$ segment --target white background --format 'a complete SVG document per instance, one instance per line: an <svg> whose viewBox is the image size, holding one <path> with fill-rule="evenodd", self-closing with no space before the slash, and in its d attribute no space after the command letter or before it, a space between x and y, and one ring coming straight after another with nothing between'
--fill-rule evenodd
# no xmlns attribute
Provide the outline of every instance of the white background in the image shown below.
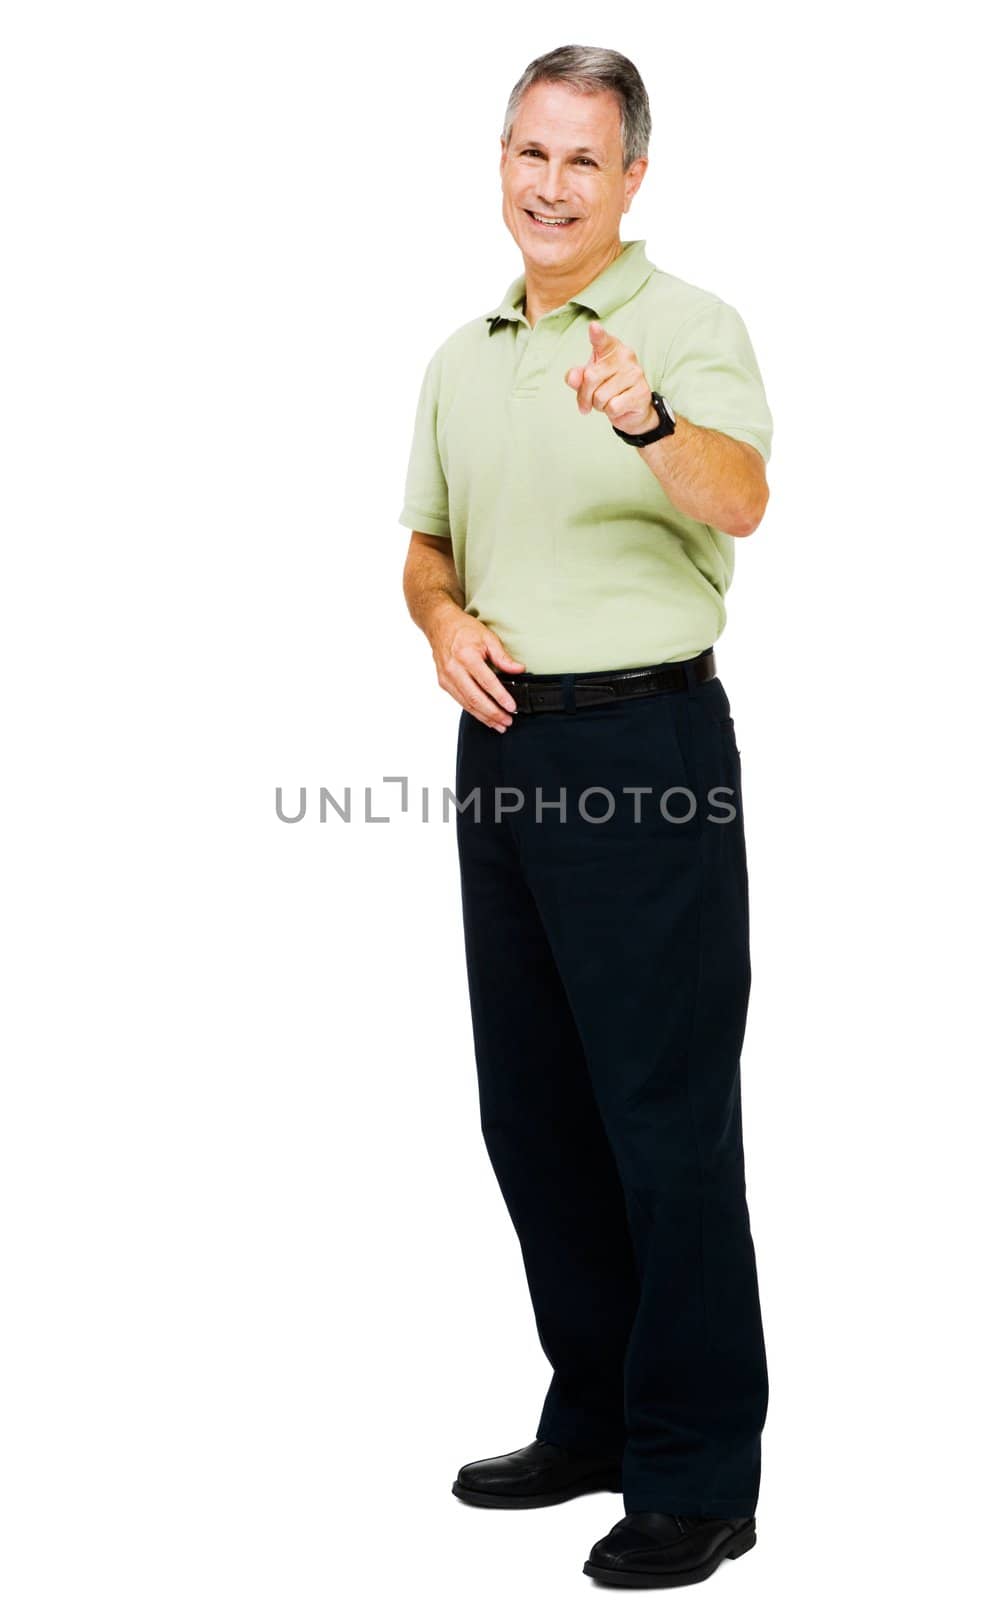
<svg viewBox="0 0 1004 1600"><path fill-rule="evenodd" d="M429 354L454 327L492 306L523 264L501 221L497 138L508 91L530 58L564 42L612 45L637 62L654 107L651 166L623 229L657 264L737 305L752 335L776 422L767 517L740 550L719 657L744 756L755 981L743 1062L748 1179L771 1373L757 1551L712 1581L752 1597L900 1593L929 1582L977 1595L995 1581L1000 1437L992 1292L999 1269L999 1078L997 605L1001 524L995 65L983 6L727 4L392 10L300 4L37 4L8 9L1 44L3 388L4 1074L0 1127L4 1597L287 1600L433 1584L439 1595L584 1594L583 1559L624 1508L608 1493L515 1517L466 1507L449 1493L458 1464L531 1439L550 1372L537 1343L517 1242L481 1144L452 826L393 811L392 774L439 793L452 782L457 717L400 595L407 530L397 524L417 389ZM320 786L353 792L353 822L317 821ZM277 821L275 787L309 790L304 823ZM389 824L363 822L365 785Z"/></svg>

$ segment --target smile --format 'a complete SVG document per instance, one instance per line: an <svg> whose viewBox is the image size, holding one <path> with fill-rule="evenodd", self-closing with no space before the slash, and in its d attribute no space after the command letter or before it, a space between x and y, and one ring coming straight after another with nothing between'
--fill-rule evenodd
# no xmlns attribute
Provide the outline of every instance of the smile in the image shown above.
<svg viewBox="0 0 1004 1600"><path fill-rule="evenodd" d="M530 211L526 211L526 215L537 225L546 228L557 229L570 227L578 218L572 217L568 218L550 217Z"/></svg>

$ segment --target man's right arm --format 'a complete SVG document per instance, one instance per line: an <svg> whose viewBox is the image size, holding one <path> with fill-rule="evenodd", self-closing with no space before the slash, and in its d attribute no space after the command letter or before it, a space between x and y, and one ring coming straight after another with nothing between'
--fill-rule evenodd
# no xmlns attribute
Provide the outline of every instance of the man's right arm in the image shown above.
<svg viewBox="0 0 1004 1600"><path fill-rule="evenodd" d="M508 654L495 633L465 611L463 590L456 570L450 539L413 530L403 573L404 596L412 619L425 634L433 651L439 684L467 711L500 733L511 724L516 702L500 683L488 660L507 672L521 672L524 666Z"/></svg>

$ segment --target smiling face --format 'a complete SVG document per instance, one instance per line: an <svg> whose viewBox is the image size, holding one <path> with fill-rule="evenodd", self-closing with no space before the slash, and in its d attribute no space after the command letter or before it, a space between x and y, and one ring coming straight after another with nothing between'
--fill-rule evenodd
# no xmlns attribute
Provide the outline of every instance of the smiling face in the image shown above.
<svg viewBox="0 0 1004 1600"><path fill-rule="evenodd" d="M619 100L612 91L584 94L560 83L538 82L525 94L513 124L508 145L503 143L500 166L504 219L524 257L529 288L531 277L543 284L559 284L570 295L590 281L620 253L620 218L628 209L647 167L647 158L640 157L624 172Z"/></svg>

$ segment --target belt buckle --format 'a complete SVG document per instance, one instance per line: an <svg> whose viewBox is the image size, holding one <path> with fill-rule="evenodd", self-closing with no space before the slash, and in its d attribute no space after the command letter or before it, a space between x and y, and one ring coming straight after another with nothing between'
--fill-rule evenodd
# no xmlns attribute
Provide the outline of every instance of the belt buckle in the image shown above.
<svg viewBox="0 0 1004 1600"><path fill-rule="evenodd" d="M534 705L534 685L524 680L519 682L520 693L516 697L519 710L522 715L535 714L539 709L539 705Z"/></svg>

